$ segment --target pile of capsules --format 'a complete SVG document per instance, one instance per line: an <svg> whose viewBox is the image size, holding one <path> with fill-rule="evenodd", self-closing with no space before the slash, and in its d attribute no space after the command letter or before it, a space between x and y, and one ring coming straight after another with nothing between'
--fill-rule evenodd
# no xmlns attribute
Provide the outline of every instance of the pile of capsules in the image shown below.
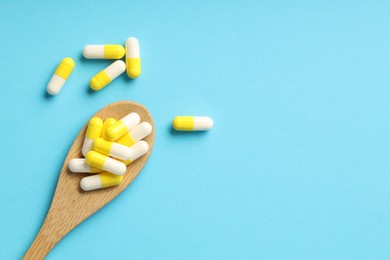
<svg viewBox="0 0 390 260"><path fill-rule="evenodd" d="M118 185L122 180L128 165L146 153L149 149L148 143L142 140L152 132L152 127L150 123L146 122L140 123L140 117L137 113L133 112L118 121L113 118L109 118L104 121L97 117L93 117L88 124L82 148L82 153L86 158L77 158L71 159L68 166L70 170L75 173L96 173L95 175L89 176L82 179L80 183L81 190L89 191Z"/></svg>
<svg viewBox="0 0 390 260"><path fill-rule="evenodd" d="M139 47L139 43L137 39L132 36L125 41L125 48L121 45L112 44L106 45L88 45L83 48L83 56L88 59L115 59L117 60L90 79L90 86L93 90L98 91L105 87L116 78L126 71L128 76L131 78L137 78L141 73L141 64ZM74 69L75 63L73 59L68 57L63 59L55 71L47 86L47 91L50 95L54 95L58 94ZM125 55L126 54L125 63L122 59Z"/></svg>

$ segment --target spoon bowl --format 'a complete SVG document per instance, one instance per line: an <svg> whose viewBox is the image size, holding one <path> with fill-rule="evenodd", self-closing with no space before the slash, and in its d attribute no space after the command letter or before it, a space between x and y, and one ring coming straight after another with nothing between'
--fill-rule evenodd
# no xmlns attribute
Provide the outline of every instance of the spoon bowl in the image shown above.
<svg viewBox="0 0 390 260"><path fill-rule="evenodd" d="M108 118L112 117L118 120L130 113L135 112L139 114L142 122L149 122L152 126L152 133L144 139L149 145L149 151L144 155L129 165L122 181L118 186L85 192L80 187L80 182L82 178L91 174L75 173L71 172L68 168L69 161L74 158L82 158L81 150L83 143L86 129L88 123L81 129L69 151L61 170L56 189L49 210L40 230L32 244L23 258L24 260L33 259L43 259L58 242L75 227L108 203L121 193L135 178L146 164L154 144L154 124L151 116L148 110L143 106L137 103L129 101L120 101L108 105L97 112L94 116L100 117L103 121Z"/></svg>

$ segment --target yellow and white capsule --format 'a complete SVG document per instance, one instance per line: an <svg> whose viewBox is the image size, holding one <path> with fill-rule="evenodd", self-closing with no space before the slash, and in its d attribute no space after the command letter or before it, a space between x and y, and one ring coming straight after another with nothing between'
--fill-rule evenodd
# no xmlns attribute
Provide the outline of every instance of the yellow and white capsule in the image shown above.
<svg viewBox="0 0 390 260"><path fill-rule="evenodd" d="M122 59L125 54L125 50L123 46L114 44L111 44L107 45L86 45L83 49L83 56L88 59Z"/></svg>
<svg viewBox="0 0 390 260"><path fill-rule="evenodd" d="M182 131L201 131L211 129L213 126L213 121L210 117L196 116L176 116L173 121L172 125L175 130Z"/></svg>
<svg viewBox="0 0 390 260"><path fill-rule="evenodd" d="M51 95L55 95L59 93L66 81L72 72L75 65L73 59L69 58L64 58L59 65L55 71L52 77L47 86L47 92Z"/></svg>
<svg viewBox="0 0 390 260"><path fill-rule="evenodd" d="M123 177L121 174L120 176L116 175L106 172L103 173L86 177L81 180L80 185L81 189L85 191L89 191L104 188L115 186L121 183L122 179L123 181Z"/></svg>
<svg viewBox="0 0 390 260"><path fill-rule="evenodd" d="M91 166L87 164L85 159L83 158L73 158L75 159L71 159L68 166L70 170L71 171L75 173L99 173L103 172L103 170Z"/></svg>
<svg viewBox="0 0 390 260"><path fill-rule="evenodd" d="M116 119L112 118L109 118L105 120L103 124L103 130L102 128L101 138L106 139L104 140L108 140L105 133L106 133L106 130L110 127L116 123Z"/></svg>
<svg viewBox="0 0 390 260"><path fill-rule="evenodd" d="M121 60L117 60L110 65L108 67L101 71L93 77L90 81L90 86L93 90L97 91L105 87L106 86L125 71L126 67L125 63Z"/></svg>
<svg viewBox="0 0 390 260"><path fill-rule="evenodd" d="M86 161L88 164L92 166L117 175L123 175L126 171L126 165L122 162L109 157L103 154L99 153L95 151L89 151L86 156Z"/></svg>
<svg viewBox="0 0 390 260"><path fill-rule="evenodd" d="M150 123L146 122L142 122L142 123L136 126L129 131L131 132L126 132L123 136L119 138L116 142L127 146L131 146L140 140L144 138L149 135L152 131L152 127Z"/></svg>
<svg viewBox="0 0 390 260"><path fill-rule="evenodd" d="M85 136L84 141L82 148L82 154L85 156L92 148L93 144L93 140L100 137L101 135L102 130L103 126L103 122L100 118L96 117L94 117L89 121Z"/></svg>
<svg viewBox="0 0 390 260"><path fill-rule="evenodd" d="M98 138L94 140L93 145L93 150L106 155L122 160L129 160L131 156L131 149L128 147L124 145L114 142L107 141L102 138Z"/></svg>
<svg viewBox="0 0 390 260"><path fill-rule="evenodd" d="M140 120L140 116L136 113L132 112L118 121L112 126L107 129L105 134L107 138L107 140L111 141L115 141L116 140L127 133L127 132L131 131L132 128L139 124Z"/></svg>
<svg viewBox="0 0 390 260"><path fill-rule="evenodd" d="M139 141L133 145L129 148L131 150L129 159L123 162L127 165L128 165L143 155L149 150L149 146L147 142L143 141Z"/></svg>
<svg viewBox="0 0 390 260"><path fill-rule="evenodd" d="M139 43L137 39L133 37L131 37L126 40L125 46L126 48L126 69L127 75L131 78L137 78L141 73L141 61L140 56Z"/></svg>

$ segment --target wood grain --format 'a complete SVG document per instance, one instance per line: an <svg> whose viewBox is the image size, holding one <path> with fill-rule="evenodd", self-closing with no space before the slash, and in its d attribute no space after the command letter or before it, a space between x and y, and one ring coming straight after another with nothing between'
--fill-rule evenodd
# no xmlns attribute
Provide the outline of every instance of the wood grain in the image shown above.
<svg viewBox="0 0 390 260"><path fill-rule="evenodd" d="M128 101L121 101L110 104L94 114L104 120L110 117L119 119L132 112L137 112L140 116L141 122L145 121L150 123L153 128L152 133L144 139L149 145L150 149L146 154L128 166L122 182L118 186L87 192L82 191L79 185L80 181L87 174L76 174L71 172L68 168L68 163L71 158L82 158L81 149L83 142L87 124L81 130L70 149L62 167L53 199L45 220L40 230L32 244L23 258L24 260L33 259L43 259L58 242L68 233L79 224L112 200L128 186L139 173L147 161L152 150L154 142L155 129L151 115L145 107L137 103Z"/></svg>

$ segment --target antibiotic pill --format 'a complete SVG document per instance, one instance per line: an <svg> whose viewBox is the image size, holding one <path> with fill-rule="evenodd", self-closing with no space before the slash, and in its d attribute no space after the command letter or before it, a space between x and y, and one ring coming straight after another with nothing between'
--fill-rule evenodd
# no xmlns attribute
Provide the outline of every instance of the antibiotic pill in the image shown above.
<svg viewBox="0 0 390 260"><path fill-rule="evenodd" d="M129 160L132 154L131 155L132 152L130 148L124 145L118 143L107 141L102 138L98 138L94 140L93 145L93 150L106 155L122 160Z"/></svg>
<svg viewBox="0 0 390 260"><path fill-rule="evenodd" d="M118 175L123 175L126 171L126 165L122 162L109 157L103 154L99 153L95 151L89 151L86 156L86 162L90 165L97 168L102 169L108 172Z"/></svg>
<svg viewBox="0 0 390 260"><path fill-rule="evenodd" d="M75 64L72 58L64 58L59 65L55 71L52 77L47 86L47 92L51 95L56 95L62 88L68 78L73 70Z"/></svg>
<svg viewBox="0 0 390 260"><path fill-rule="evenodd" d="M115 186L121 183L122 179L123 181L123 177L121 174L120 176L116 175L106 172L103 173L86 177L81 180L80 185L81 189L85 191L89 191L104 188Z"/></svg>
<svg viewBox="0 0 390 260"><path fill-rule="evenodd" d="M139 43L137 39L133 37L131 37L126 40L125 46L126 48L126 69L127 75L131 78L137 78L141 73L141 63L139 47Z"/></svg>
<svg viewBox="0 0 390 260"><path fill-rule="evenodd" d="M106 141L107 139L106 135L105 133L107 129L108 128L115 124L116 123L116 119L112 118L109 118L105 120L103 124L103 130L102 128L101 138L105 139Z"/></svg>
<svg viewBox="0 0 390 260"><path fill-rule="evenodd" d="M83 56L88 59L122 59L125 54L125 50L123 46L121 45L109 44L111 45L86 45L83 49Z"/></svg>
<svg viewBox="0 0 390 260"><path fill-rule="evenodd" d="M142 122L142 123L136 126L129 131L131 132L126 132L123 136L119 138L116 142L127 146L132 146L133 144L149 135L152 131L152 127L150 123L146 122Z"/></svg>
<svg viewBox="0 0 390 260"><path fill-rule="evenodd" d="M125 164L128 165L143 155L149 150L149 146L147 142L143 141L139 141L133 145L129 148L131 151L131 155L128 160L124 161Z"/></svg>
<svg viewBox="0 0 390 260"><path fill-rule="evenodd" d="M110 141L114 141L116 140L128 132L134 127L139 124L140 120L140 116L136 113L132 112L118 121L112 126L107 129L105 134L108 140Z"/></svg>
<svg viewBox="0 0 390 260"><path fill-rule="evenodd" d="M121 60L117 60L106 68L94 76L90 81L90 86L93 90L97 91L105 87L106 86L125 71L126 67L125 63Z"/></svg>
<svg viewBox="0 0 390 260"><path fill-rule="evenodd" d="M85 159L83 158L74 158L76 159L71 159L68 166L70 170L71 171L75 173L99 173L103 172L103 170L93 167L87 164Z"/></svg>
<svg viewBox="0 0 390 260"><path fill-rule="evenodd" d="M196 116L178 116L176 117L175 117L172 124L173 128L179 131L201 131L211 129L213 126L213 121L210 117Z"/></svg>
<svg viewBox="0 0 390 260"><path fill-rule="evenodd" d="M89 121L85 136L84 141L82 148L82 154L85 156L92 148L94 138L95 139L100 137L102 131L103 125L103 123L101 119L97 117L94 117Z"/></svg>

